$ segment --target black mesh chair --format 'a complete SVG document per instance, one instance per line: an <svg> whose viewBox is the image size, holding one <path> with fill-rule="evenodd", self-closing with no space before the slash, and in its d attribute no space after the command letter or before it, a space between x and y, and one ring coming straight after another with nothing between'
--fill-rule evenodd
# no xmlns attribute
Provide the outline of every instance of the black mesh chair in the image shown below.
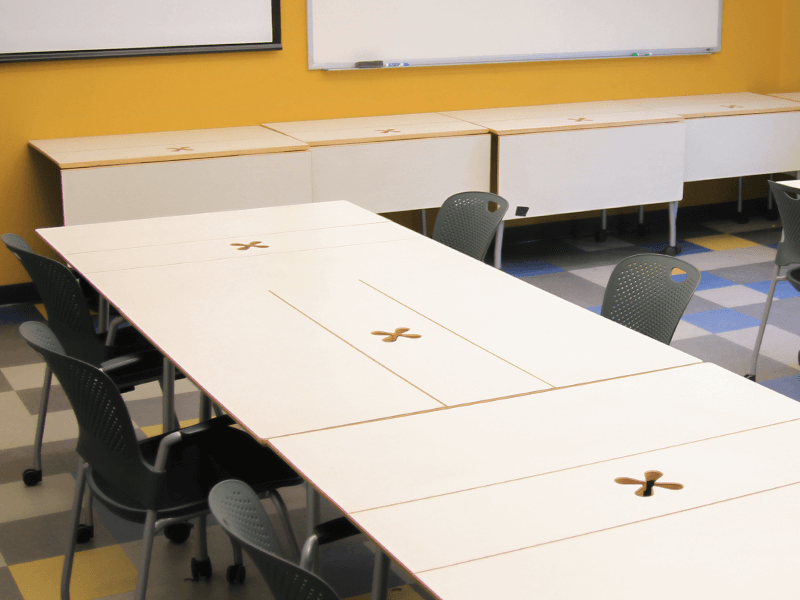
<svg viewBox="0 0 800 600"><path fill-rule="evenodd" d="M449 197L443 204L436 218L432 238L437 241L479 260L484 260L489 247L508 208L508 203L504 198L488 192L463 192Z"/></svg>
<svg viewBox="0 0 800 600"><path fill-rule="evenodd" d="M783 229L783 236L778 245L770 286L765 303L751 359L749 371L745 376L755 382L759 354L772 302L778 281L788 280L786 276L780 276L781 268L793 264L800 264L800 191L796 188L769 180L770 192L774 198L782 221Z"/></svg>
<svg viewBox="0 0 800 600"><path fill-rule="evenodd" d="M304 552L299 566L284 558L275 530L257 496L253 490L242 481L228 480L217 484L211 491L208 501L211 512L235 545L244 549L251 558L268 585L275 600L339 600L335 592L320 578L309 570L311 553Z"/></svg>
<svg viewBox="0 0 800 600"><path fill-rule="evenodd" d="M625 326L666 344L670 343L678 324L700 281L700 273L694 266L673 257L657 254L642 254L628 257L617 265L610 276L601 308L601 315ZM685 275L672 274L675 269L682 271Z"/></svg>
<svg viewBox="0 0 800 600"><path fill-rule="evenodd" d="M96 333L84 292L74 273L61 263L34 253L24 239L17 235L6 233L0 238L12 253L19 259L34 283L45 307L49 326L62 344L67 354L97 367L103 366L121 392L129 391L141 384L161 380L164 372L164 358L144 337L131 327L119 328L123 318L114 319L107 333ZM25 485L35 485L42 480L41 450L51 383L51 371L48 365L44 375L37 427L33 447L33 467L22 472ZM179 372L176 377L183 377Z"/></svg>
<svg viewBox="0 0 800 600"><path fill-rule="evenodd" d="M70 544L65 559L62 575L61 600L68 600L71 574L84 489L87 484L95 498L118 517L145 525L136 594L137 600L145 598L153 539L156 533L168 525L194 518L199 519L198 556L191 561L193 579L211 576L211 563L207 553L205 527L209 491L219 482L233 477L244 480L257 491L272 498L289 536L299 550L279 488L304 483L297 473L272 451L262 446L245 432L231 426L232 419L226 416L202 422L198 425L138 442L125 404L114 382L100 368L66 355L54 333L43 323L29 322L20 326L20 332L29 345L41 354L61 383L76 415L79 427L77 450L80 458L69 536Z"/></svg>

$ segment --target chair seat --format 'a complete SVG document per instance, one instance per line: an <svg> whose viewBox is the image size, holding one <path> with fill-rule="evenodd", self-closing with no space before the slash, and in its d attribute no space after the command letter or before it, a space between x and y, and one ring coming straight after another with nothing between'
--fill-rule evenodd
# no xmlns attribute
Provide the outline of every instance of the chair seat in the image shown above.
<svg viewBox="0 0 800 600"><path fill-rule="evenodd" d="M207 498L212 487L221 481L234 478L245 481L258 493L299 484L304 481L274 451L260 444L247 433L233 427L218 426L196 435L190 435L170 449L166 470L165 488L158 509L158 518L182 517L207 510ZM136 500L123 496L94 471L90 471L88 481L98 500L117 516L133 522L145 523L146 509ZM145 462L150 465L154 464L159 443L167 433L140 441L140 449ZM228 423L229 417L221 417ZM191 432L191 428L182 431Z"/></svg>
<svg viewBox="0 0 800 600"><path fill-rule="evenodd" d="M786 274L786 279L796 290L800 291L800 267L793 269Z"/></svg>

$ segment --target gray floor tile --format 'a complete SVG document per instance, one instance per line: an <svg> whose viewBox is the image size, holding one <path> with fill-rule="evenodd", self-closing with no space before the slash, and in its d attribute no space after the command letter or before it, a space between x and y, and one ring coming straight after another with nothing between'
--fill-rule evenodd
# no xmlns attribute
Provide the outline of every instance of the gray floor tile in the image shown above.
<svg viewBox="0 0 800 600"><path fill-rule="evenodd" d="M708 272L738 284L746 284L770 280L774 269L774 259L773 261L714 269L706 269Z"/></svg>
<svg viewBox="0 0 800 600"><path fill-rule="evenodd" d="M781 241L783 226L777 221L773 227L766 229L761 229L753 231L746 231L734 234L738 237L763 245L775 244Z"/></svg>
<svg viewBox="0 0 800 600"><path fill-rule="evenodd" d="M761 263L769 261L774 261L775 255L775 251L770 248L762 246L753 246L750 247L710 252L705 252L680 256L681 259L693 265L701 271L721 269Z"/></svg>
<svg viewBox="0 0 800 600"><path fill-rule="evenodd" d="M0 597L4 600L24 600L24 599L16 584L12 575L7 567L0 568Z"/></svg>
<svg viewBox="0 0 800 600"><path fill-rule="evenodd" d="M43 516L0 524L0 551L9 566L32 561L63 555L66 549L70 518L70 512L63 512ZM101 520L95 519L94 528L94 538L88 542L78 546L78 551L108 546L117 543Z"/></svg>
<svg viewBox="0 0 800 600"><path fill-rule="evenodd" d="M630 256L637 254L647 253L647 251L640 248L630 247L618 249L603 250L578 254L562 255L548 257L547 262L563 269L568 270L612 265L616 265L621 261Z"/></svg>
<svg viewBox="0 0 800 600"><path fill-rule="evenodd" d="M19 336L15 339L9 339L0 344L0 368L24 365L42 362L40 356Z"/></svg>
<svg viewBox="0 0 800 600"><path fill-rule="evenodd" d="M800 297L794 297L781 300L773 300L767 322L769 324L788 331L800 336ZM736 307L737 311L760 320L764 309L764 303Z"/></svg>
<svg viewBox="0 0 800 600"><path fill-rule="evenodd" d="M724 308L724 307L702 297L694 295L690 301L684 313L685 314L692 314L700 312L704 312Z"/></svg>
<svg viewBox="0 0 800 600"><path fill-rule="evenodd" d="M572 302L584 308L602 304L605 288L568 272L562 272L535 276L522 279L538 288L551 293L561 298Z"/></svg>
<svg viewBox="0 0 800 600"><path fill-rule="evenodd" d="M162 422L162 397L156 397L148 399L130 401L126 402L132 420L140 427L144 427L161 424ZM179 420L184 420L197 418L199 414L199 400L200 396L198 392L193 392L189 393L175 394L175 408Z"/></svg>
<svg viewBox="0 0 800 600"><path fill-rule="evenodd" d="M52 385L50 389L48 404L48 413L72 409L70 404L63 389L60 385ZM41 389L30 388L30 389L18 390L16 393L25 406L32 415L38 415L41 401Z"/></svg>
<svg viewBox="0 0 800 600"><path fill-rule="evenodd" d="M77 467L76 439L48 442L42 445L42 469L44 475L54 475L64 473L74 473ZM33 455L32 446L33 438L30 445L0 451L0 484L12 482L21 481L23 470L33 467Z"/></svg>

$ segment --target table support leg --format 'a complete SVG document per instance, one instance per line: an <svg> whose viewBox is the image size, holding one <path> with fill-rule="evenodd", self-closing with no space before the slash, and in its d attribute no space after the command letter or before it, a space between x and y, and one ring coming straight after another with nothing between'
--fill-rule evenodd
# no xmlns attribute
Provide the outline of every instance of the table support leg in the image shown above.
<svg viewBox="0 0 800 600"><path fill-rule="evenodd" d="M387 555L377 547L376 552L372 587L371 600L386 600L388 593L388 581L391 561Z"/></svg>
<svg viewBox="0 0 800 600"><path fill-rule="evenodd" d="M108 300L101 295L99 295L98 304L98 328L97 326L98 333L104 333L108 331L109 325L109 312L110 310Z"/></svg>
<svg viewBox="0 0 800 600"><path fill-rule="evenodd" d="M777 220L780 216L772 194L771 188L768 188L767 201L767 220ZM775 174L771 174L769 179L773 181L775 180Z"/></svg>
<svg viewBox="0 0 800 600"><path fill-rule="evenodd" d="M427 220L427 210L422 208L420 212L421 229L421 233L424 237L428 235Z"/></svg>
<svg viewBox="0 0 800 600"><path fill-rule="evenodd" d="M494 265L497 269L501 269L502 263L502 248L504 229L504 223L502 220L498 226L495 238L494 259Z"/></svg>
<svg viewBox="0 0 800 600"><path fill-rule="evenodd" d="M175 366L168 358L164 357L163 361L162 390L163 401L162 402L162 416L163 432L168 432L178 430L179 424L174 409L174 393L175 371Z"/></svg>
<svg viewBox="0 0 800 600"><path fill-rule="evenodd" d="M677 241L677 230L676 225L678 209L678 201L668 203L669 223L669 244L661 252L667 255L674 256L680 253L681 249Z"/></svg>
<svg viewBox="0 0 800 600"><path fill-rule="evenodd" d="M199 411L199 418L200 422L212 419L211 418L212 404L211 400L209 396L202 392L201 393Z"/></svg>
<svg viewBox="0 0 800 600"><path fill-rule="evenodd" d="M320 523L321 517L321 508L320 495L310 483L306 482L307 490L307 532L306 539L316 534L314 528ZM309 568L313 573L319 573L319 552L315 552Z"/></svg>
<svg viewBox="0 0 800 600"><path fill-rule="evenodd" d="M743 224L747 223L750 219L744 214L743 207L743 178L739 176L738 181L738 189L737 208L737 212L734 220L738 223Z"/></svg>
<svg viewBox="0 0 800 600"><path fill-rule="evenodd" d="M644 205L638 205L638 213L637 234L641 236L645 235L649 232L649 228L645 223L645 212Z"/></svg>
<svg viewBox="0 0 800 600"><path fill-rule="evenodd" d="M605 242L607 239L607 231L608 227L607 222L607 210L602 208L600 217L601 221L600 230L595 232L595 240L598 242Z"/></svg>

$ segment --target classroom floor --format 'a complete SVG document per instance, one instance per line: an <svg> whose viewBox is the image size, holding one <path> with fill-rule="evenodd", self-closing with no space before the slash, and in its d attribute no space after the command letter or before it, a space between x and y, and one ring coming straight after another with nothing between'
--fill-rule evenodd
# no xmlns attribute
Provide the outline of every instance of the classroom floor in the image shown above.
<svg viewBox="0 0 800 600"><path fill-rule="evenodd" d="M29 466L43 371L41 359L18 337L18 323L42 317L34 306L20 305L0 308L0 410L5 417L0 424L0 599L48 600L57 598L77 456L74 451L77 428L66 399L58 386L53 387L45 434L43 483L25 488L19 474ZM759 217L742 226L727 220L679 227L683 259L703 271L701 283L673 339L672 346L742 375L747 373L751 350L766 296L781 228L779 224ZM661 250L665 234L631 235L611 235L601 244L591 237L518 243L504 248L504 270L538 287L598 313L606 282L615 263L632 254ZM142 528L130 525L97 507L94 539L80 548L73 575L72 598L133 599ZM244 585L228 585L224 572L231 560L230 546L219 526L209 527L209 551L215 573L211 581L190 581L189 566L195 538L180 546L160 537L155 542L148 599L236 598L271 598L257 572L251 567ZM800 295L788 283L780 283L771 312L759 363L758 382L800 401L800 318ZM322 574L343 599L367 599L372 573L372 548L363 538L356 538L322 549ZM139 436L160 434L160 392L156 383L125 395ZM176 404L179 417L184 425L197 416L198 394L188 382L178 382ZM390 580L391 600L428 598L396 567ZM297 532L304 533L305 490L297 487L284 494ZM324 505L323 518L336 516L335 509Z"/></svg>

